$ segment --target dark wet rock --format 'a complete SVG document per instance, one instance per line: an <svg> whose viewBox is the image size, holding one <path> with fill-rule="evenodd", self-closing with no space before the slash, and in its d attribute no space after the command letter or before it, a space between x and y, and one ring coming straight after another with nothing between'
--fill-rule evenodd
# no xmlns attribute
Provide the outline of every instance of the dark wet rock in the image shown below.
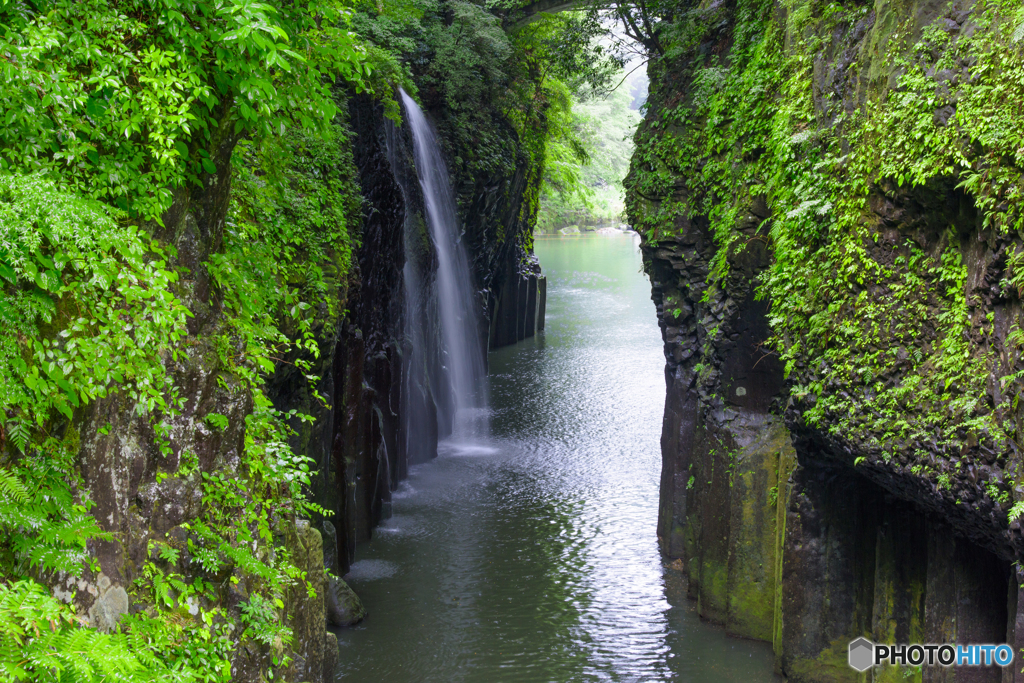
<svg viewBox="0 0 1024 683"><path fill-rule="evenodd" d="M285 543L297 567L305 573L305 580L296 583L285 598L285 610L289 617L288 625L292 629L294 658L290 666L288 680L301 681L329 681L333 676L325 677L325 662L331 658L331 641L326 630L327 581L324 569L322 540L319 532L306 520L298 520L294 523L283 522L279 531L284 537ZM333 651L336 658L337 642L333 641Z"/></svg>
<svg viewBox="0 0 1024 683"><path fill-rule="evenodd" d="M518 265L509 263L505 265L507 275L502 286L492 298L491 309L491 321L489 333L489 348L493 349L512 344L535 335L539 331L544 329L544 318L546 310L546 278L541 274L539 262L534 256ZM513 254L517 259L519 254Z"/></svg>
<svg viewBox="0 0 1024 683"><path fill-rule="evenodd" d="M337 627L347 627L360 622L368 615L358 596L342 578L330 578L327 596L327 613L330 623Z"/></svg>

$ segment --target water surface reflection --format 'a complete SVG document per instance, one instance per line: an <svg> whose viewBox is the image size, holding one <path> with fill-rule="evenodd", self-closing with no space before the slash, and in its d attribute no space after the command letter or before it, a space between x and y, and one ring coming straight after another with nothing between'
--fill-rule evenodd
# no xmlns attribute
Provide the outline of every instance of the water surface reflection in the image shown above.
<svg viewBox="0 0 1024 683"><path fill-rule="evenodd" d="M664 400L663 360L659 331L634 236L601 236L537 239L536 251L549 280L547 330L537 338L490 354L491 438L484 442L446 444L436 461L415 467L394 497L394 515L360 551L349 581L363 599L371 616L357 628L340 632L340 680L469 682L624 681L750 682L773 681L770 646L731 638L699 621L679 575L665 568L656 543L661 412Z"/></svg>

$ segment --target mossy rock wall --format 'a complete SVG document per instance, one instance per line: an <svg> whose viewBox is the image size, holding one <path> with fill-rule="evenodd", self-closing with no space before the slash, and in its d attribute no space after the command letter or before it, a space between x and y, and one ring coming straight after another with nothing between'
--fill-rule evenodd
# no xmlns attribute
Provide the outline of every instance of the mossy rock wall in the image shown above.
<svg viewBox="0 0 1024 683"><path fill-rule="evenodd" d="M817 3L736 0L677 4L658 35L662 51L650 61L651 95L627 183L627 212L639 232L665 342L667 384L659 536L667 555L681 559L701 615L737 634L773 641L779 670L794 681L862 680L846 663L846 643L862 635L879 642L1011 642L1018 638L1018 577L1010 570L1024 548L1010 508L1022 496L1016 418L1021 304L1016 279L1024 235L1018 211L1024 143L1019 111L1024 99L1024 17L1012 2ZM949 672L878 670L873 680L944 680ZM1004 671L974 670L971 680L1004 680Z"/></svg>

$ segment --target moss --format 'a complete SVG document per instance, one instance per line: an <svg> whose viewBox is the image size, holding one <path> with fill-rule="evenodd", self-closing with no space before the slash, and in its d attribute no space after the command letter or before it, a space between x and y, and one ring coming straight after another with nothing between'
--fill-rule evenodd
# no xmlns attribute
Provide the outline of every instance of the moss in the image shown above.
<svg viewBox="0 0 1024 683"><path fill-rule="evenodd" d="M778 499L770 494L784 475L782 471L793 457L789 433L779 420L774 420L765 427L755 442L738 452L732 492L731 547L729 563L728 610L727 629L734 634L772 642L775 616L777 565L781 560L777 512Z"/></svg>
<svg viewBox="0 0 1024 683"><path fill-rule="evenodd" d="M783 624L782 613L783 591L783 562L787 523L787 512L789 508L791 495L790 477L796 466L796 455L792 447L779 451L778 477L776 485L775 520L774 557L774 576L772 640L777 669L781 669L781 663L783 651Z"/></svg>
<svg viewBox="0 0 1024 683"><path fill-rule="evenodd" d="M790 416L802 428L823 433L837 456L880 473L896 469L930 483L942 482L940 492L951 506L956 498L949 476L972 488L960 470L945 473L936 456L980 465L980 452L1007 454L1024 440L1024 414L1014 401L1024 386L1024 337L1017 303L1024 288L1024 249L1020 248L1022 173L1024 166L1024 43L1013 36L1020 23L1018 3L984 0L969 8L928 0L905 0L876 8L850 3L788 2L784 11L768 0L741 0L732 7L680 7L666 36L665 57L651 65L652 87L648 115L639 130L627 190L627 212L648 245L671 239L694 224L707 224L717 249L709 270L705 302L730 278L730 264L752 244L767 244L773 259L759 286L759 296L769 300L772 343L784 361L791 388ZM977 507L1008 507L1014 485L999 479L989 490L980 486ZM746 218L760 201L768 207L768 220Z"/></svg>
<svg viewBox="0 0 1024 683"><path fill-rule="evenodd" d="M705 556L701 558L700 567L700 579L698 609L701 617L715 623L726 624L728 620L730 598L728 576L728 564Z"/></svg>
<svg viewBox="0 0 1024 683"><path fill-rule="evenodd" d="M802 683L868 683L871 679L872 670L860 674L850 667L848 663L848 640L841 638L835 640L814 659L803 659L797 658L790 661L787 670L788 677Z"/></svg>

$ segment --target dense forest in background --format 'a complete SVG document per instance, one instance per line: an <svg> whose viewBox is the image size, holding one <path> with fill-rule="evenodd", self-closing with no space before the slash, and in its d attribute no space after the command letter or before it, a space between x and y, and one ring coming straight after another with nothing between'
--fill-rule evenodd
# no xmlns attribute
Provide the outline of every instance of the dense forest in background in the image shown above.
<svg viewBox="0 0 1024 683"><path fill-rule="evenodd" d="M257 663L257 675L290 679L294 635L281 616L294 595L315 591L280 523L325 512L309 499L310 459L290 446L308 415L274 408L267 386L286 366L306 376L311 400L327 403L317 390L323 341L344 317L363 215L347 112L351 98L375 99L400 126L396 89L402 86L433 111L457 178L483 174L526 157L533 179L525 210L536 215L542 181L571 194L579 183L588 143L573 114L573 103L608 88L622 61L594 39L603 32L596 10L545 17L519 26L507 26L512 5L441 0L377 3L316 0L293 3L196 0L3 0L0 7L0 365L0 680L224 680L238 675L242 655ZM148 540L132 548L114 527L141 523L137 508L109 509L105 487L126 464L110 453L135 453L150 492L177 490L189 501L188 521L162 533L141 528L127 535ZM100 571L101 562L115 556L132 568L124 587Z"/></svg>
<svg viewBox="0 0 1024 683"><path fill-rule="evenodd" d="M632 137L641 119L640 110L646 99L646 75L641 66L630 64L616 78L617 84L610 93L603 93L574 104L572 111L574 129L577 131L587 156L585 160L570 156L565 162L571 166L579 166L578 181L565 188L547 182L542 193L537 221L537 233L549 233L571 226L591 226L617 224L624 219L624 196L623 181L628 171L633 148Z"/></svg>

